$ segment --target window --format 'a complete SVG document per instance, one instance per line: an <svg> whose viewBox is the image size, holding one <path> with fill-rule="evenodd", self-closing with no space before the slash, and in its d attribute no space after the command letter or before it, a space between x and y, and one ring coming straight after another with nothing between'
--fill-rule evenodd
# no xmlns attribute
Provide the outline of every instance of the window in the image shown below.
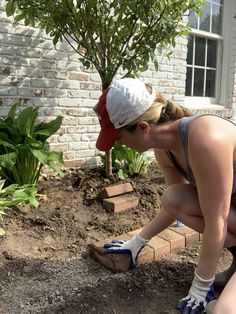
<svg viewBox="0 0 236 314"><path fill-rule="evenodd" d="M203 12L202 16L197 16L195 12L191 12L189 16L189 22L192 29L188 39L187 65L186 84L185 95L193 97L200 97L204 98L204 103L217 103L219 95L217 93L217 86L220 80L222 48L222 32L223 0L207 0L206 4L203 8Z"/></svg>

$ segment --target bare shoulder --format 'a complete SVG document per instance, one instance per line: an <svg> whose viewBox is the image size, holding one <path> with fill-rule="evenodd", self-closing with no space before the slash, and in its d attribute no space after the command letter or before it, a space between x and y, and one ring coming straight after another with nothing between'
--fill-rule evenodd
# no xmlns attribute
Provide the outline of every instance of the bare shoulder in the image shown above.
<svg viewBox="0 0 236 314"><path fill-rule="evenodd" d="M230 144L230 143L236 145L236 125L231 122L230 121L217 116L205 115L206 116L201 116L196 119L192 121L189 131L189 138L192 144L202 144L206 143L210 145L212 141L214 143L225 141Z"/></svg>
<svg viewBox="0 0 236 314"><path fill-rule="evenodd" d="M222 153L227 151L230 153L234 152L234 160L236 156L236 126L231 122L225 119L215 116L207 115L205 116L201 116L194 120L191 124L189 130L189 151L190 155L198 156L202 153L217 154L221 155Z"/></svg>

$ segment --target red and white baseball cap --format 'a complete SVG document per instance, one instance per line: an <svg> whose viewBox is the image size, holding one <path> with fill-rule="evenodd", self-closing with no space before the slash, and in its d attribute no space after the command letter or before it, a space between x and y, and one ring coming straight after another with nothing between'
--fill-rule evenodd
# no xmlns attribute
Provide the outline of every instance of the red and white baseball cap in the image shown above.
<svg viewBox="0 0 236 314"><path fill-rule="evenodd" d="M96 143L97 148L102 151L109 151L115 142L119 134L121 128L129 124L141 115L153 104L156 95L153 89L151 95L146 87L144 82L138 79L130 78L124 78L113 82L103 93L94 109L99 119L101 127L101 130Z"/></svg>

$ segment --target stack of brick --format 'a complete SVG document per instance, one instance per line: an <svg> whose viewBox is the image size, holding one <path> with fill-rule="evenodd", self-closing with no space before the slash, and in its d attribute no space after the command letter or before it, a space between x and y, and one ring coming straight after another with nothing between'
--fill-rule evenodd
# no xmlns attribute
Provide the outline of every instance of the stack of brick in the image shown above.
<svg viewBox="0 0 236 314"><path fill-rule="evenodd" d="M106 187L99 195L99 196L102 200L103 207L107 210L110 211L117 213L115 212L120 212L137 206L139 201L138 197L130 193L133 192L133 188L131 183L119 183L121 184L117 184Z"/></svg>

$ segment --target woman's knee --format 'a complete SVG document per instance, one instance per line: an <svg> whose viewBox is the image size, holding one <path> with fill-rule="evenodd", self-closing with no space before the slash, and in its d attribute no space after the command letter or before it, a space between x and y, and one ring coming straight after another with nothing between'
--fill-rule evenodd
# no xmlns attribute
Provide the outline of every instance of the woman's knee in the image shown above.
<svg viewBox="0 0 236 314"><path fill-rule="evenodd" d="M188 211L192 208L198 207L198 199L196 191L196 188L188 184L174 184L170 186L169 186L163 194L162 197L162 203L163 207L167 210L170 215L176 218L178 218L181 214L187 210Z"/></svg>
<svg viewBox="0 0 236 314"><path fill-rule="evenodd" d="M165 191L162 196L162 204L165 209L173 216L175 217L177 214L181 209L181 199L179 191L179 184L175 184L170 186L165 190Z"/></svg>

